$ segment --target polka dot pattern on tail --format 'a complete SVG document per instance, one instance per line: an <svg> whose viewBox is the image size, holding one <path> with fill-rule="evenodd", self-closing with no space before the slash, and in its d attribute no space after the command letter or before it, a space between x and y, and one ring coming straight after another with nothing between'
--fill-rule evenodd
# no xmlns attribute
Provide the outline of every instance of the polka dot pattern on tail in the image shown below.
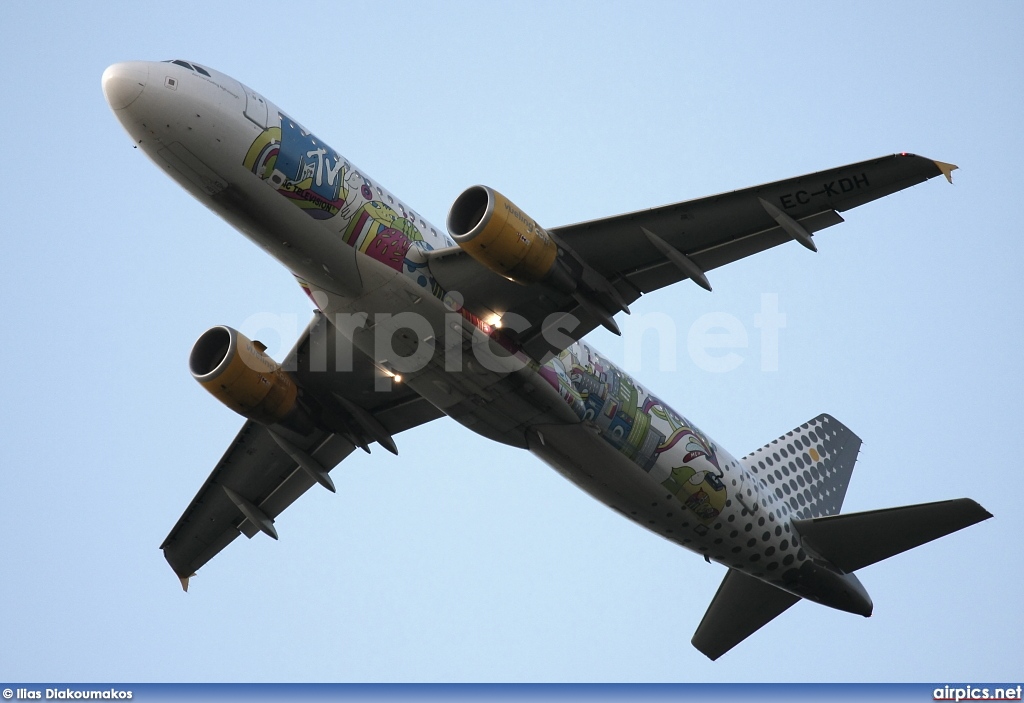
<svg viewBox="0 0 1024 703"><path fill-rule="evenodd" d="M742 462L757 480L754 485L764 488L762 498L779 518L786 514L786 505L796 520L838 514L843 502L861 442L854 433L829 415L823 414L745 457ZM766 486L778 483L771 491Z"/></svg>

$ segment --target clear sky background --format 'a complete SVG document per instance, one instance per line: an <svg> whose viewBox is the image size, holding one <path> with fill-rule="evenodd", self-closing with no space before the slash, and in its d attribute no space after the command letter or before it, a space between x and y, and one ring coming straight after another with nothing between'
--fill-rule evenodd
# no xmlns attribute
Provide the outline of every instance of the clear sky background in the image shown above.
<svg viewBox="0 0 1024 703"><path fill-rule="evenodd" d="M1022 247L1021 240L1024 4L929 2L889 3L258 3L3 3L0 86L5 167L0 196L3 399L0 415L0 680L253 681L1019 681L1024 669L1022 583ZM312 314L309 303L286 270L188 196L133 147L102 98L100 73L117 60L187 58L226 72L264 94L439 226L456 194L478 182L497 187L542 224L554 226L707 195L901 151L957 163L953 187L938 179L845 214L847 222L818 235L818 255L793 243L710 273L714 294L687 282L645 297L633 306L638 321L668 315L677 353L659 359L657 337L649 332L628 370L738 457L824 411L833 414L865 440L844 508L849 512L969 495L996 518L859 572L876 605L870 620L802 602L714 664L688 644L725 571L635 525L593 500L527 453L493 444L444 419L398 436L400 455L356 453L333 473L339 494L313 489L277 520L281 540L240 538L200 572L185 595L158 547L243 422L190 379L186 360L193 341L208 327L226 323L264 340L279 360ZM738 319L749 336L739 367L727 373L703 369L686 350L689 329L706 314ZM755 317L764 294L776 295L787 324L780 334L777 371L764 370ZM626 343L599 329L590 340L620 364L627 360ZM294 335L266 329L271 319L293 321Z"/></svg>

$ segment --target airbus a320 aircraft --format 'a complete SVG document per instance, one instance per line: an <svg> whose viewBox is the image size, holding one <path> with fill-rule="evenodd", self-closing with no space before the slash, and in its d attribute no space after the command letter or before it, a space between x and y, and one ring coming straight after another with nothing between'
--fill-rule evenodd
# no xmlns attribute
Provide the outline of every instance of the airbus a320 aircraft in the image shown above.
<svg viewBox="0 0 1024 703"><path fill-rule="evenodd" d="M819 415L739 460L581 339L599 325L618 333L615 317L643 294L687 278L710 291L707 271L792 240L815 251L814 233L843 221L839 213L940 175L950 180L954 165L904 153L710 197L546 230L493 188L474 185L453 201L445 230L437 228L264 97L224 74L190 61L115 63L101 77L106 100L137 146L190 194L283 263L314 302L313 320L281 365L269 358L263 345L224 325L200 336L189 357L193 378L247 421L160 547L186 590L191 576L240 534L277 536L275 518L314 485L335 491L330 471L357 447L367 451L373 442L396 454L395 434L446 415L471 430L500 443L529 450L585 491L636 523L729 569L691 642L714 660L802 598L865 617L873 604L854 571L992 516L973 500L965 499L840 515L861 440L829 415Z"/></svg>

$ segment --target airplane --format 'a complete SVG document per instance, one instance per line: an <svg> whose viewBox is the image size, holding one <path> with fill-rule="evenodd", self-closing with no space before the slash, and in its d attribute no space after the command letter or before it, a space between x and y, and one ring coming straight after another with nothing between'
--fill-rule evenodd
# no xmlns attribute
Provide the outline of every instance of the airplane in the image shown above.
<svg viewBox="0 0 1024 703"><path fill-rule="evenodd" d="M874 605L855 571L993 516L967 498L848 514L840 512L862 440L829 414L819 415L739 459L581 339L599 326L618 334L615 318L644 294L686 279L710 291L708 271L792 240L816 252L816 233L844 221L840 213L941 175L951 182L954 165L903 152L723 194L560 227L544 228L494 188L476 184L455 198L444 229L437 227L259 93L214 69L187 60L114 63L101 75L104 97L135 145L180 186L285 266L314 303L313 319L281 364L266 355L266 346L225 325L213 327L198 338L188 358L192 377L246 421L160 547L186 592L191 577L239 535L278 537L275 519L310 487L337 490L330 472L358 447L368 453L373 443L397 455L396 434L445 416L491 440L530 451L593 497L656 534L728 569L691 642L709 659L717 659L801 599L868 617Z"/></svg>

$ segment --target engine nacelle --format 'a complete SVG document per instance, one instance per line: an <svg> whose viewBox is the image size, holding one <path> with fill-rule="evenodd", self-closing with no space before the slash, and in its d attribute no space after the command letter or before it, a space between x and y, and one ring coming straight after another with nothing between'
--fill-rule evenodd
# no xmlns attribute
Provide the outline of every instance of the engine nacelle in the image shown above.
<svg viewBox="0 0 1024 703"><path fill-rule="evenodd" d="M299 411L297 400L298 389L294 381L274 360L264 353L265 348L260 342L253 342L237 331L227 326L217 326L203 333L194 345L189 358L189 367L194 378L215 397L234 411L249 419L266 424L291 420Z"/></svg>
<svg viewBox="0 0 1024 703"><path fill-rule="evenodd" d="M549 234L500 193L488 187L478 185L465 190L453 203L447 219L448 229L459 246L479 262L507 279L523 284L537 283L557 271L558 247Z"/></svg>

